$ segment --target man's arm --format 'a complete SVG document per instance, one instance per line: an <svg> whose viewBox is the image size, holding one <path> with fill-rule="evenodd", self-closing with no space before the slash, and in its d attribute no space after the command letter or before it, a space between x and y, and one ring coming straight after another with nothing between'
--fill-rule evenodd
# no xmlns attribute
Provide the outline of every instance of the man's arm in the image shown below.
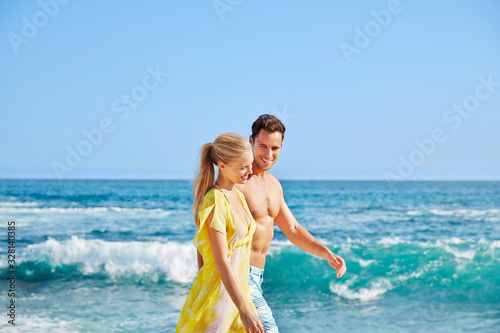
<svg viewBox="0 0 500 333"><path fill-rule="evenodd" d="M280 210L274 221L289 240L294 244L303 250L326 260L332 267L338 271L336 277L339 278L345 273L346 269L345 261L340 257L336 255L324 245L320 243L303 227L298 223L285 202L282 190L281 195Z"/></svg>

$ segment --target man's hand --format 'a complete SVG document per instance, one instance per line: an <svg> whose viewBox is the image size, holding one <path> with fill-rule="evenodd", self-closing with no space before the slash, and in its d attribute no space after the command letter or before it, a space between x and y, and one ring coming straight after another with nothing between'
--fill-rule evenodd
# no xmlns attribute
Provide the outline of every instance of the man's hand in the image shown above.
<svg viewBox="0 0 500 333"><path fill-rule="evenodd" d="M343 276L346 271L346 265L344 259L343 259L339 256L338 256L333 253L331 251L326 259L327 261L330 265L331 266L339 272L336 275L337 279Z"/></svg>

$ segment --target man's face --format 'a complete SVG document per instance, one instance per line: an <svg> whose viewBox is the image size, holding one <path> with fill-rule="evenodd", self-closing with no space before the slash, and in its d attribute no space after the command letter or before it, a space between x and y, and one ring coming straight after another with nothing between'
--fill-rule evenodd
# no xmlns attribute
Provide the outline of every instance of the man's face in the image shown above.
<svg viewBox="0 0 500 333"><path fill-rule="evenodd" d="M261 130L255 139L254 143L252 137L250 137L250 143L252 144L252 148L254 157L254 162L258 168L265 171L269 170L272 166L277 160L282 147L282 134L279 132L273 132L271 133L264 130Z"/></svg>

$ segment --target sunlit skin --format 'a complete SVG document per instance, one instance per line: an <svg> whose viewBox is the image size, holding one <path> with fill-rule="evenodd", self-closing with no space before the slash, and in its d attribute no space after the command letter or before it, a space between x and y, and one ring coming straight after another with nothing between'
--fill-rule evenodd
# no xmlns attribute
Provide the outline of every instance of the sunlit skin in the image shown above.
<svg viewBox="0 0 500 333"><path fill-rule="evenodd" d="M258 168L256 169L261 175L264 171L268 171L277 160L279 156L282 146L282 136L280 132L274 132L272 133L262 130L256 138L254 143L250 135L249 140L252 145L252 149L254 157L254 165Z"/></svg>
<svg viewBox="0 0 500 333"><path fill-rule="evenodd" d="M222 187L219 183L226 185L230 187L229 191L232 191L235 184L243 184L247 182L249 177L252 173L253 161L254 159L252 151L248 151L242 155L239 159L226 164L220 161L217 164L219 168L220 172L217 179L216 183L218 183L220 187Z"/></svg>
<svg viewBox="0 0 500 333"><path fill-rule="evenodd" d="M256 230L253 238L251 250L250 265L264 269L267 255L274 233L273 223L275 223L290 241L305 251L324 259L337 271L336 277L340 278L346 271L345 261L319 242L304 228L298 223L285 202L280 182L268 171L277 161L282 148L282 134L278 132L270 133L262 129L254 140L250 137L254 159L253 164L253 173L246 183L235 185L244 194L248 205L256 223Z"/></svg>
<svg viewBox="0 0 500 333"><path fill-rule="evenodd" d="M252 173L253 163L254 158L252 152L248 151L239 159L227 164L218 161L219 173L216 183L224 192L240 216L250 225L250 218L241 205L236 192L234 188L236 184L245 184Z"/></svg>

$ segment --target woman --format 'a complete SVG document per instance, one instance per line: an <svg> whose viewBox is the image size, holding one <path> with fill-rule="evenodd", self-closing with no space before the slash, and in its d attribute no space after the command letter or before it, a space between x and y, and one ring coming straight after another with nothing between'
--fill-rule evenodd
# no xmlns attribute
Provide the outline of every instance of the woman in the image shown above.
<svg viewBox="0 0 500 333"><path fill-rule="evenodd" d="M195 215L195 223L198 231L193 241L198 250L198 254L200 270L190 291L181 313L176 332L223 332L265 332L252 304L248 281L250 246L255 229L255 221L250 213L243 194L235 188L235 184L244 184L252 172L253 156L249 142L239 135L232 133L221 134L213 143L207 143L202 147L199 171L194 180L194 203L192 208ZM218 176L215 182L214 163L218 168Z"/></svg>

